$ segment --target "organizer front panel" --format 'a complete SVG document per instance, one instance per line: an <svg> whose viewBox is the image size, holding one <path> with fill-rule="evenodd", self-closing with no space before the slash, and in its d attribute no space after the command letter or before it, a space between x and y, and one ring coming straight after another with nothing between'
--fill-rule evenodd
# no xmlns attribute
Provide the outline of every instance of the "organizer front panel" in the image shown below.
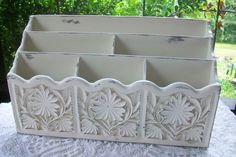
<svg viewBox="0 0 236 157"><path fill-rule="evenodd" d="M59 83L53 81L47 77L37 77L27 82L14 75L10 75L8 80L12 98L12 102L15 113L15 118L18 132L25 133L63 137L68 137L94 139L116 141L130 142L149 143L184 146L204 147L208 146L219 94L219 86L215 85L197 91L187 84L181 83L176 83L164 88L160 88L148 81L138 82L129 86L126 86L115 80L107 79L91 84L84 80L79 78L71 78Z"/></svg>

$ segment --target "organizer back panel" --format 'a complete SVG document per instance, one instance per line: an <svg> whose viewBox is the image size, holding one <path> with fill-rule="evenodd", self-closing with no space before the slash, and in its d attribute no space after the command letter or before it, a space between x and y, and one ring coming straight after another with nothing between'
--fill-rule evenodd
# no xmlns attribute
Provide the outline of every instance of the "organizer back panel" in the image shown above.
<svg viewBox="0 0 236 157"><path fill-rule="evenodd" d="M209 22L200 20L195 20L191 19L189 20L183 19L169 18L147 17L136 17L102 16L47 16L31 16L31 24L28 30L37 31L61 31L84 32L92 32L121 33L147 34L157 34L170 35L191 36L211 36L211 32L209 28Z"/></svg>

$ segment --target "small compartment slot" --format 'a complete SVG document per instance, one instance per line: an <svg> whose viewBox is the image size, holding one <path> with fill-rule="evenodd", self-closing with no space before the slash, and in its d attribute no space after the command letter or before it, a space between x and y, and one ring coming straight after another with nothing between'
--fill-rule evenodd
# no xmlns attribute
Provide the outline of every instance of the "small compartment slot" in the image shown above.
<svg viewBox="0 0 236 157"><path fill-rule="evenodd" d="M111 78L116 79L120 81L125 84L130 84L136 81L145 79L145 60L141 58L124 57L106 56L80 56L78 76L81 77L90 82L94 82L100 79L107 78Z"/></svg>
<svg viewBox="0 0 236 157"><path fill-rule="evenodd" d="M184 82L196 88L202 88L216 81L211 79L214 79L211 74L215 74L214 67L214 61L212 60L196 60L174 59L151 59L151 58L147 60L147 80L149 80L155 83L159 86L164 87L172 83L179 82Z"/></svg>
<svg viewBox="0 0 236 157"><path fill-rule="evenodd" d="M51 54L38 54L22 53L18 53L18 56L16 62L16 66L15 73L25 79L30 79L34 76L39 75L45 75L50 77L56 81L60 81L70 76L75 76L76 72L77 65L80 58L74 55Z"/></svg>
<svg viewBox="0 0 236 157"><path fill-rule="evenodd" d="M28 27L33 31L69 31L74 32L72 31L83 32L97 32L120 33L146 34L156 34L188 36L212 36L211 32L209 28L209 23L208 21L192 19L171 18L149 17L133 17L111 16L68 16L62 15L64 16L47 15L39 16L41 15L31 16L31 27Z"/></svg>
<svg viewBox="0 0 236 157"><path fill-rule="evenodd" d="M180 37L176 36L172 36L150 35L128 35L120 34L116 36L115 41L115 53L117 54L128 55L133 55L154 56L162 56L175 57L196 58L207 58L211 52L209 46L210 48L210 44L211 38Z"/></svg>
<svg viewBox="0 0 236 157"><path fill-rule="evenodd" d="M25 51L47 52L64 52L81 53L102 54L111 54L113 53L113 49L114 35L104 34L98 34L84 33L82 34L74 33L52 32L26 32L22 50Z"/></svg>

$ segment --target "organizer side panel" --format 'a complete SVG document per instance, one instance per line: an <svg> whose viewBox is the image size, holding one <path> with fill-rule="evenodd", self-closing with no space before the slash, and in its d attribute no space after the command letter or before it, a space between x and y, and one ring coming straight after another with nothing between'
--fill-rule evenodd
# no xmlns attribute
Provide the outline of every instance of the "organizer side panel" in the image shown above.
<svg viewBox="0 0 236 157"><path fill-rule="evenodd" d="M217 89L213 92L211 93L214 93L212 98L209 103L210 103L209 109L208 112L209 115L206 121L206 125L208 129L206 129L205 133L204 131L204 135L210 138L205 138L203 139L204 143L206 143L208 148L210 141L211 136L214 123L215 119L216 112L217 110L218 104L220 97L220 89L221 91L220 87Z"/></svg>
<svg viewBox="0 0 236 157"><path fill-rule="evenodd" d="M14 86L15 86L15 77L10 75L7 76L7 77L9 92L11 100L11 102L13 113L14 118L16 126L16 130L19 131L21 130L22 126L21 120L20 119L18 106L17 99L17 94L16 94Z"/></svg>

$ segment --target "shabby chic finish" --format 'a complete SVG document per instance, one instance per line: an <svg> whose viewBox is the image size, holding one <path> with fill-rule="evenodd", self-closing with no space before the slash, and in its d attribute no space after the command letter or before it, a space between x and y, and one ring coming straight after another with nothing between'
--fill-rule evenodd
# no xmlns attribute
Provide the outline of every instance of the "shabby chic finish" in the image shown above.
<svg viewBox="0 0 236 157"><path fill-rule="evenodd" d="M220 91L220 87L216 77L215 60L212 55L211 38L208 22L199 20L193 20L166 18L136 17L79 16L31 16L30 21L23 34L22 43L18 50L11 70L8 74L8 81L17 129L17 132L42 135L115 141L159 144L200 147L207 147L209 142ZM174 24L176 29L172 29ZM187 27L191 29L182 29Z"/></svg>
<svg viewBox="0 0 236 157"><path fill-rule="evenodd" d="M94 33L98 32L123 34L159 34L163 35L184 36L191 36L206 37L213 36L209 26L209 21L193 19L170 18L166 17L165 18L161 17L151 17L145 16L147 17L117 16L102 16L84 15L80 16L76 15L75 16L71 15L62 16L58 15L37 15L35 16L31 16L27 30L36 31L59 31L87 33L88 32Z"/></svg>
<svg viewBox="0 0 236 157"><path fill-rule="evenodd" d="M209 60L212 56L212 49L211 45L212 39L211 37L193 37L175 36L153 35L131 34L119 34L91 33L80 33L76 32L68 33L62 32L58 33L52 32L39 32L32 31L26 32L23 40L25 46L20 50L30 52L57 52L64 53L62 52L73 53L80 53L109 54L119 55L144 56L160 56L169 57L192 58L199 58L203 59L208 58Z"/></svg>

